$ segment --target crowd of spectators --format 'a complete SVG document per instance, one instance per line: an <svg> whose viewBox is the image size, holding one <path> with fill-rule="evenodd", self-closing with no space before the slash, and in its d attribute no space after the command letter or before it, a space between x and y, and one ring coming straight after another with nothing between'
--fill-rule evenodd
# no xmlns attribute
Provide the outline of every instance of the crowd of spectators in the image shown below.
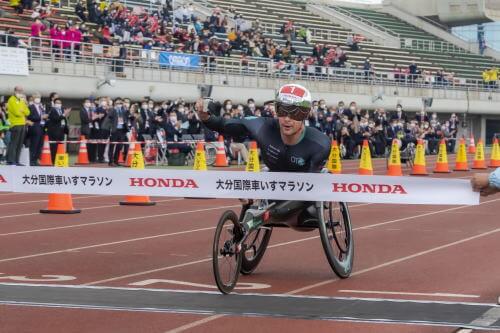
<svg viewBox="0 0 500 333"><path fill-rule="evenodd" d="M64 141L68 134L69 116L72 109L79 114L80 133L90 140L100 140L101 144L91 141L87 146L90 163L107 163L111 166L119 166L120 152L127 155L128 141L136 139L141 141L153 139L167 146L169 151L173 150L188 155L193 147L183 141L187 135L194 135L209 142L217 140L217 134L209 130L199 121L191 103L187 103L181 99L162 101L147 99L135 102L127 98L115 98L103 97L91 99L85 99L79 109L64 107L61 99L56 93L52 93L46 102L42 102L40 94L36 93L28 98L24 95L22 87L16 87L15 92L2 107L0 113L0 155L10 164L20 164L20 153L23 146L29 147L31 165L38 165L43 143L43 136L47 134L51 142L51 156L55 159L57 141ZM449 152L453 152L459 125L458 117L454 113L447 119L438 117L436 113L428 114L424 110L412 116L403 110L402 105L398 104L394 112L388 113L382 108L377 108L372 111L362 110L354 101L347 104L341 101L334 105L327 105L324 100L313 101L311 113L305 122L306 126L315 127L338 141L343 149L343 158L350 159L358 157L363 140L368 140L373 157L383 157L394 138L399 139L403 150L409 144L421 139L425 141L427 154L437 154L439 140L446 138ZM249 99L246 104L238 104L229 99L223 102L219 116L229 119L248 117L277 117L272 101L258 107L253 99ZM237 159L239 155L245 162L248 155L247 146L249 139L243 135L238 137L225 137L228 156L233 159Z"/></svg>

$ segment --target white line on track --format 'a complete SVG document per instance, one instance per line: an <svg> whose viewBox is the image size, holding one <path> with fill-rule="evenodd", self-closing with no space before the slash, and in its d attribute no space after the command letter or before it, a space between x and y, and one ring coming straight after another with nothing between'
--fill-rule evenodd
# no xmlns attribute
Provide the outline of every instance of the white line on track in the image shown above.
<svg viewBox="0 0 500 333"><path fill-rule="evenodd" d="M40 200L24 201L8 202L4 203L0 203L0 206L13 205L24 204L33 203L48 202L48 199L43 199L45 200ZM100 196L98 195L91 195L89 196L77 196L73 197L73 200L85 199L90 198L96 198Z"/></svg>
<svg viewBox="0 0 500 333"><path fill-rule="evenodd" d="M41 215L46 215L39 212L34 213L19 214L13 215L0 216L0 219L4 219L20 217L28 216ZM81 208L82 212L83 211L106 208L119 207L123 207L118 204L112 204L114 205L95 206L91 207ZM184 198L174 198L176 199L155 200L155 202L159 203L166 202L184 200ZM76 227L79 225L75 225L72 227ZM4 236L1 233L0 236Z"/></svg>
<svg viewBox="0 0 500 333"><path fill-rule="evenodd" d="M48 231L55 230L59 230L82 227L89 226L122 222L138 220L161 217L171 216L194 213L209 211L220 209L229 208L240 207L240 205L232 205L230 206L220 206L201 209L185 211L173 212L161 214L141 216L103 221L86 223L74 225L65 226L39 229L22 231L2 234L0 236L8 236ZM112 205L110 206L104 206L89 208L85 209L94 209L110 207L119 207L116 205ZM177 201L183 199L175 199L173 200L164 200L167 201Z"/></svg>
<svg viewBox="0 0 500 333"><path fill-rule="evenodd" d="M390 295L413 296L443 297L456 298L479 298L481 295L461 294L447 293L441 292L431 293L409 292L384 291L359 290L337 290L341 293L360 294L367 294Z"/></svg>

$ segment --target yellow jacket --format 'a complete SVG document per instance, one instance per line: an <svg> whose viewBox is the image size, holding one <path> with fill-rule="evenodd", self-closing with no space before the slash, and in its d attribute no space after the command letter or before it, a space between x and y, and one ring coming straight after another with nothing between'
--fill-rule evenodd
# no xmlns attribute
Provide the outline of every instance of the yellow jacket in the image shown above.
<svg viewBox="0 0 500 333"><path fill-rule="evenodd" d="M497 81L498 79L498 73L497 69L492 69L489 71L489 75L490 81Z"/></svg>
<svg viewBox="0 0 500 333"><path fill-rule="evenodd" d="M9 123L11 128L14 126L22 126L26 124L26 117L31 113L27 105L24 101L19 99L13 95L8 99L7 106L7 115Z"/></svg>
<svg viewBox="0 0 500 333"><path fill-rule="evenodd" d="M490 75L489 70L486 70L482 72L482 77L484 82L489 82L490 80Z"/></svg>

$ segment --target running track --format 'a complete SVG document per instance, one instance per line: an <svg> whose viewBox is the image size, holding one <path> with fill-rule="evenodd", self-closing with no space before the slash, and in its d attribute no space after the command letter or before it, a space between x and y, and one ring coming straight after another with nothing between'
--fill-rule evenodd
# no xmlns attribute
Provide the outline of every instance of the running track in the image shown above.
<svg viewBox="0 0 500 333"><path fill-rule="evenodd" d="M350 204L355 240L355 258L353 274L349 279L338 281L327 264L317 232L303 233L280 229L274 230L269 251L254 275L240 277L241 286L255 289L238 289L238 293L320 296L357 299L402 300L402 304L418 304L410 301L429 301L447 304L496 304L500 295L500 218L500 195L483 199L478 207ZM220 302L220 296L215 293L211 264L211 244L216 222L224 209L238 209L238 202L234 200L210 200L171 198L153 198L159 203L152 207L125 207L117 205L121 198L109 196L74 196L74 205L84 211L80 214L71 216L41 215L37 211L46 205L46 195L0 193L0 287L10 288L13 283L28 289L28 284L80 286L68 289L88 293L98 287L119 287L112 292L125 295L133 288L203 291ZM289 332L455 332L458 328L412 323L363 322L359 319L347 321L268 316L226 315L188 311L166 312L151 308L134 311L133 300L122 308L72 307L68 305L19 304L4 302L0 307L0 332L107 332L272 332L285 329ZM356 173L357 161L346 161L343 173ZM375 174L385 174L385 161L374 160ZM470 178L471 172L455 173L439 177ZM500 311L493 310L493 318L500 321ZM249 297L249 308L259 296ZM433 158L428 160L429 170L433 165Z"/></svg>

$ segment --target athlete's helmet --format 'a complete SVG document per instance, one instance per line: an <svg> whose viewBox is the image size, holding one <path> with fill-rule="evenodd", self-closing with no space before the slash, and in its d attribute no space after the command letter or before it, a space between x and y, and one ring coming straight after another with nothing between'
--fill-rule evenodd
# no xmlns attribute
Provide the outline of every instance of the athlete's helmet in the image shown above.
<svg viewBox="0 0 500 333"><path fill-rule="evenodd" d="M300 121L304 120L310 113L312 101L310 92L303 86L296 84L287 84L280 88L276 96L276 110L279 117L289 116L292 119Z"/></svg>

